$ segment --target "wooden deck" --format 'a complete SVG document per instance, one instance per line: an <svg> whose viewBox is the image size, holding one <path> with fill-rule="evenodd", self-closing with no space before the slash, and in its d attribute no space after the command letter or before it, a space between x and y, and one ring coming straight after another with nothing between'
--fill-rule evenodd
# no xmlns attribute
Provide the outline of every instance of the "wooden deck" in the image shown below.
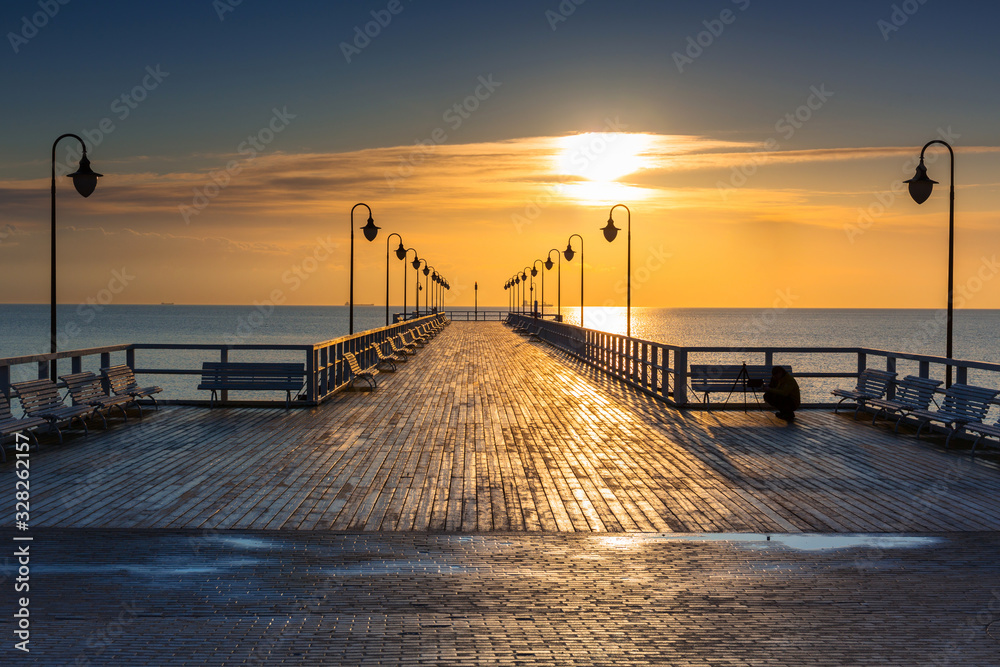
<svg viewBox="0 0 1000 667"><path fill-rule="evenodd" d="M498 323L454 323L394 375L382 375L376 392L342 394L316 409L215 408L169 407L87 437L69 437L65 446L47 445L31 457L31 527L258 529L370 531L938 532L1000 530L1000 471L996 466L880 427L829 412L803 412L791 427L767 412L686 412L673 410L604 377L543 344L527 342Z"/></svg>

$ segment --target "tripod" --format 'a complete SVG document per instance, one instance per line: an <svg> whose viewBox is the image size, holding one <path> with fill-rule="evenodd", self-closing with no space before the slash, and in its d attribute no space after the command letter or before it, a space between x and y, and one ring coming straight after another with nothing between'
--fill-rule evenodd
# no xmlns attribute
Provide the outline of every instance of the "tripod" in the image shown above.
<svg viewBox="0 0 1000 667"><path fill-rule="evenodd" d="M763 380L749 377L748 370L745 362L743 362L741 370L736 377L733 385L726 399L727 403L738 386L742 388L744 407L744 412L747 413L747 390L750 389L753 393L756 403L760 405L760 399L757 393L757 389L763 387Z"/></svg>

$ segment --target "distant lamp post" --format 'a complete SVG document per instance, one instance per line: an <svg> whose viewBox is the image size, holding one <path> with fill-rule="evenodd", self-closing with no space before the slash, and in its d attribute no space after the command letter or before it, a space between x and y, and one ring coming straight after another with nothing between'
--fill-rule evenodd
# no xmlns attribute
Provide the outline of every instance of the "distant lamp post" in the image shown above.
<svg viewBox="0 0 1000 667"><path fill-rule="evenodd" d="M475 320L478 321L478 282L474 282L474 304Z"/></svg>
<svg viewBox="0 0 1000 667"><path fill-rule="evenodd" d="M541 281L540 314L543 319L544 317L545 298L544 295L544 278L545 272L541 271ZM544 267L546 263L539 259L536 259L533 263L531 272L533 277L538 275L537 265L540 261Z"/></svg>
<svg viewBox="0 0 1000 667"><path fill-rule="evenodd" d="M362 228L365 238L370 242L376 238L379 228L374 223L370 207L366 204L362 203L358 203L351 209L350 262L349 314L349 334L353 334L354 314L354 211L359 206L363 206L369 211L369 216L366 225Z"/></svg>
<svg viewBox="0 0 1000 667"><path fill-rule="evenodd" d="M515 274L514 285L514 290L515 312L520 313L522 308L521 283L520 273Z"/></svg>
<svg viewBox="0 0 1000 667"><path fill-rule="evenodd" d="M415 287L415 317L420 317L419 300L419 293L422 289L419 282L420 272L420 265L422 261L426 266L426 260L417 259L416 252L412 265L416 272Z"/></svg>
<svg viewBox="0 0 1000 667"><path fill-rule="evenodd" d="M924 154L928 147L935 144L940 144L946 147L949 151L951 162L950 176L951 176L949 206L948 278L947 285L946 357L950 360L953 354L953 294L954 218L955 184L954 171L954 152L951 146L945 141L937 139L925 144L920 153L919 163L913 177L906 181L911 198L918 204L922 204L930 197L934 185L938 183L927 176L927 171L924 165ZM947 365L946 387L950 387L952 383L952 367Z"/></svg>
<svg viewBox="0 0 1000 667"><path fill-rule="evenodd" d="M386 287L385 291L386 305L386 326L390 325L389 312L389 241L395 235L399 240L399 247L394 251L399 260L404 260L406 255L406 250L402 242L401 236L397 233L392 233L387 237L386 242L387 249L386 256ZM404 268L404 281L405 279L405 266ZM404 287L404 300L405 298L405 285Z"/></svg>
<svg viewBox="0 0 1000 667"><path fill-rule="evenodd" d="M631 319L630 313L631 307L631 244L630 221L630 210L625 204L616 204L611 209L607 224L602 230L607 241L612 243L617 236L619 229L615 227L612 215L615 208L620 207L624 208L627 212L627 336L630 337Z"/></svg>
<svg viewBox="0 0 1000 667"><path fill-rule="evenodd" d="M58 137L52 145L51 178L51 232L50 277L50 352L54 355L57 351L57 319L56 306L57 302L56 247L56 181L55 177L56 147L60 140L70 136L80 142L82 149L82 154L77 171L68 175L73 181L74 186L78 193L85 198L89 197L96 189L97 181L103 175L93 171L86 153L86 145L80 137L74 134L68 133ZM57 372L55 358L49 364L51 380L55 381Z"/></svg>
<svg viewBox="0 0 1000 667"><path fill-rule="evenodd" d="M573 261L575 253L571 245L572 238L575 236L580 239L581 270L580 290L581 288L580 314L581 316L580 325L582 329L584 326L584 245L582 237L578 234L574 234L569 237L566 249L562 252L567 261Z"/></svg>
<svg viewBox="0 0 1000 667"><path fill-rule="evenodd" d="M527 289L529 293L527 301L529 310L531 307L531 300L533 292L533 281L529 278L530 268L526 266L522 270L521 274L522 286L522 309L524 306L525 298L525 290Z"/></svg>
<svg viewBox="0 0 1000 667"><path fill-rule="evenodd" d="M422 272L425 277L424 290L429 293L425 295L425 309L429 315L431 311L431 294L429 288L429 276L433 268L425 260Z"/></svg>
<svg viewBox="0 0 1000 667"><path fill-rule="evenodd" d="M406 307L407 309L406 300L406 264L405 260L411 250L414 254L414 262L418 262L415 249L411 248L404 249L404 256L400 259L404 260L403 271L403 321L406 321Z"/></svg>
<svg viewBox="0 0 1000 667"><path fill-rule="evenodd" d="M557 310L558 321L562 322L561 309L561 254L558 249L554 248L549 251L545 264L546 270L551 270L554 264L551 259L551 253L554 252L557 254Z"/></svg>

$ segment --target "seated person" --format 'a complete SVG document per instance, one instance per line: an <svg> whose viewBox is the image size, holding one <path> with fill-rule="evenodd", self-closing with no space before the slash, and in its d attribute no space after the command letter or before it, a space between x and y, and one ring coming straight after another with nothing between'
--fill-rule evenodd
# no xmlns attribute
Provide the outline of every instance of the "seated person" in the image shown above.
<svg viewBox="0 0 1000 667"><path fill-rule="evenodd" d="M777 409L776 416L787 421L794 421L794 410L800 406L800 391L796 381L782 366L773 366L772 371L772 377L763 394L764 401Z"/></svg>

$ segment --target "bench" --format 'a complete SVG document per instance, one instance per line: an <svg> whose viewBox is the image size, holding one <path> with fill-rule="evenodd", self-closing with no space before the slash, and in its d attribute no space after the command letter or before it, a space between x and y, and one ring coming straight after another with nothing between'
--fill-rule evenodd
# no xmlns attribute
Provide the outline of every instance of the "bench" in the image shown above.
<svg viewBox="0 0 1000 667"><path fill-rule="evenodd" d="M751 389L755 391L765 387L771 380L773 366L763 365L704 365L690 364L690 384L692 391L704 394L705 403L710 403L709 394L715 392L730 392L737 390ZM792 367L787 365L780 365L788 373L792 373ZM744 386L742 373L745 366L747 382Z"/></svg>
<svg viewBox="0 0 1000 667"><path fill-rule="evenodd" d="M866 401L883 398L897 376L896 372L883 371L875 369L864 369L859 375L855 390L835 389L830 393L841 398L835 409L835 415L841 404L848 399L856 402L855 419Z"/></svg>
<svg viewBox="0 0 1000 667"><path fill-rule="evenodd" d="M899 416L894 427L894 432L898 431L899 424L909 411L926 409L928 408L941 381L911 375L898 382L894 399L880 398L868 400L868 404L877 408L873 416L872 423L874 425L879 416L885 412L887 418L891 412Z"/></svg>
<svg viewBox="0 0 1000 667"><path fill-rule="evenodd" d="M138 402L138 398L149 398L154 405L154 409L158 410L158 405L153 395L163 390L158 386L139 387L132 368L125 364L121 365L103 368L101 370L102 375L107 381L113 394L120 396L129 396L134 399L133 402L139 410L140 418L143 416L141 406Z"/></svg>
<svg viewBox="0 0 1000 667"><path fill-rule="evenodd" d="M105 416L113 408L120 410L124 421L127 421L127 414L124 406L135 401L129 396L117 396L105 394L100 378L91 372L82 372L60 376L60 380L64 382L75 405L82 405L94 407L94 414L101 418L105 429L107 426L107 420Z"/></svg>
<svg viewBox="0 0 1000 667"><path fill-rule="evenodd" d="M394 353L398 355L411 356L416 354L415 350L416 346L415 344L409 344L404 341L400 335L389 339L389 344ZM396 344L397 337L401 345Z"/></svg>
<svg viewBox="0 0 1000 667"><path fill-rule="evenodd" d="M977 448L984 437L991 436L1000 439L1000 420L993 424L979 423L970 423L965 425L964 428L969 433L975 434L971 455L974 456Z"/></svg>
<svg viewBox="0 0 1000 667"><path fill-rule="evenodd" d="M384 354L380 345L374 342L371 346L374 350L378 360L375 365L378 370L386 372L396 372L398 363L404 363L408 360L404 357L393 354L388 355Z"/></svg>
<svg viewBox="0 0 1000 667"><path fill-rule="evenodd" d="M1000 391L988 388L957 383L946 389L943 402L939 410L912 410L906 416L918 418L919 424L916 436L918 440L924 427L933 422L941 423L948 431L946 442L946 449L950 446L951 438L968 423L979 423L984 420L992 402Z"/></svg>
<svg viewBox="0 0 1000 667"><path fill-rule="evenodd" d="M349 352L345 352L342 357L347 361L352 374L351 386L353 387L355 381L359 379L364 380L370 384L369 390L376 388L377 384L375 377L379 372L377 368L373 366L363 369L360 366L354 354Z"/></svg>
<svg viewBox="0 0 1000 667"><path fill-rule="evenodd" d="M84 429L84 433L88 435L88 429L84 419L92 415L95 411L94 407L87 405L68 406L64 404L56 384L48 379L40 379L18 383L13 383L11 387L19 399L26 416L31 417L37 417L47 421L52 429L56 431L60 445L63 441L59 424L71 424L77 420Z"/></svg>
<svg viewBox="0 0 1000 667"><path fill-rule="evenodd" d="M38 446L38 441L33 429L42 426L48 425L47 421L39 417L33 417L15 418L11 411L8 397L0 392L0 439L24 431L30 440L34 441L36 450ZM0 445L0 459L6 463L6 452Z"/></svg>
<svg viewBox="0 0 1000 667"><path fill-rule="evenodd" d="M210 407L214 407L216 392L225 390L248 391L286 391L286 409L290 406L291 392L300 390L304 384L305 372L303 363L210 362L203 362L201 382L196 389L211 391Z"/></svg>

